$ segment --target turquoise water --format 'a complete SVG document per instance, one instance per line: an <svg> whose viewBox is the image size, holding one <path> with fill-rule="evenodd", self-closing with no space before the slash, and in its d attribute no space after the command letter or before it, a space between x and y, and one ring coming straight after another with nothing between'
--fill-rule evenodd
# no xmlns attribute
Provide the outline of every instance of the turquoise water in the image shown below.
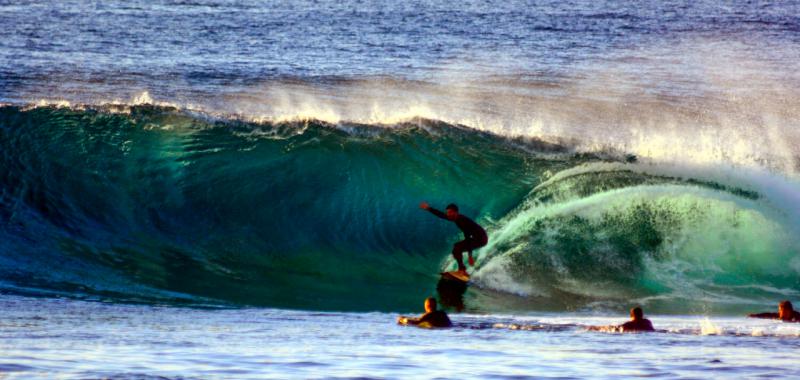
<svg viewBox="0 0 800 380"><path fill-rule="evenodd" d="M473 216L489 230L490 244L479 251L466 306L474 311L627 309L632 302L666 313L742 312L798 295L796 213L780 206L799 194L793 179L743 169L726 173L694 167L638 162L636 156L576 153L563 145L513 139L419 118L389 127L377 125L334 125L319 121L272 123L218 119L175 108L144 106L75 109L47 106L28 109L9 106L0 109L3 190L0 235L0 285L11 292L89 297L99 296L120 301L262 306L349 311L396 310L415 306L436 286L438 272L452 266L448 246L459 238L456 229L418 209L420 199L441 206L458 199L464 213Z"/></svg>

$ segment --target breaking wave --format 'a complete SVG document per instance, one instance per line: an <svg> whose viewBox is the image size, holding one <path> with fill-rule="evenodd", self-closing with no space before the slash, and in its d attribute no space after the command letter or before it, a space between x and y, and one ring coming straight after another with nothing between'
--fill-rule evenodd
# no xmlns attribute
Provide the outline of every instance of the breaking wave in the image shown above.
<svg viewBox="0 0 800 380"><path fill-rule="evenodd" d="M489 229L490 244L479 252L470 308L574 308L616 305L634 300L666 309L677 306L720 308L769 303L800 293L800 265L798 227L800 188L790 172L726 164L660 162L622 150L554 140L476 130L461 124L414 117L371 124L318 118L254 119L221 116L164 105L117 105L71 107L6 105L0 108L0 288L5 291L101 298L128 301L250 305L339 310L393 310L414 307L435 288L438 270L453 264L448 257L449 245L460 238L456 229L416 208L421 200L437 205L453 202Z"/></svg>

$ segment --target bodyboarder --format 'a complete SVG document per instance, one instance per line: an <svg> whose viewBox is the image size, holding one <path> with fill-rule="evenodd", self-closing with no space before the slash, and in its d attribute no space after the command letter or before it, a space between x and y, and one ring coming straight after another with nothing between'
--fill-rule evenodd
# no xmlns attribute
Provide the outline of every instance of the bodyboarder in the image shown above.
<svg viewBox="0 0 800 380"><path fill-rule="evenodd" d="M599 326L589 326L587 330L592 331L615 332L621 332L625 333L630 332L651 332L655 331L654 327L649 319L644 318L643 311L641 307L634 307L630 312L631 320L621 325Z"/></svg>
<svg viewBox="0 0 800 380"><path fill-rule="evenodd" d="M421 317L417 318L402 316L398 317L397 323L401 325L413 325L426 328L438 328L451 327L452 323L445 312L437 309L437 303L435 298L431 297L426 299L424 304L425 312Z"/></svg>
<svg viewBox="0 0 800 380"><path fill-rule="evenodd" d="M753 314L749 314L748 317L753 318L771 319L775 319L780 320L784 322L800 322L800 313L794 310L791 301L786 300L779 303L778 309L778 313L770 313L772 312Z"/></svg>

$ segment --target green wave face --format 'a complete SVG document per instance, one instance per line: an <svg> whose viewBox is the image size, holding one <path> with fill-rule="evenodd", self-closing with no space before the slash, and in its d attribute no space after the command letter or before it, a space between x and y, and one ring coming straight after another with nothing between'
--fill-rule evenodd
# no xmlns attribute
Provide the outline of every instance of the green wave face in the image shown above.
<svg viewBox="0 0 800 380"><path fill-rule="evenodd" d="M762 178L741 172L734 182L692 170L616 162L600 154L574 154L566 147L501 137L435 121L417 120L390 126L328 124L319 122L259 123L220 119L172 108L141 106L119 109L18 108L0 107L0 286L6 291L104 298L120 301L253 305L332 310L395 310L417 308L421 299L434 293L438 271L451 264L448 246L461 237L455 227L418 209L423 200L440 207L452 202L489 229L490 245L478 252L479 262L467 300L476 310L574 308L598 305L623 305L634 301L666 309L679 307L723 309L768 303L797 294L800 285L796 212L779 204L798 193L796 184L776 178L789 198L775 197L764 189Z"/></svg>
<svg viewBox="0 0 800 380"><path fill-rule="evenodd" d="M440 206L457 201L467 214L487 218L501 218L537 181L541 159L530 157L497 137L425 120L386 128L358 125L336 127L321 123L258 124L215 120L169 108L135 107L122 114L93 110L6 107L0 110L0 177L2 181L0 272L8 286L103 295L136 300L187 298L191 302L214 302L324 309L381 309L418 306L420 297L427 296L456 229L417 208L423 199Z"/></svg>

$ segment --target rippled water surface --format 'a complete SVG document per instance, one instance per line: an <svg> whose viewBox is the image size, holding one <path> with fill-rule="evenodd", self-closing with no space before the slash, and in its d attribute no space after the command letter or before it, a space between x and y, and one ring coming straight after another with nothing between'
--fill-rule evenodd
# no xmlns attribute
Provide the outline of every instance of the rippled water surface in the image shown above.
<svg viewBox="0 0 800 380"><path fill-rule="evenodd" d="M649 316L660 332L647 334L614 334L585 331L586 325L624 322L625 317L572 314L486 315L452 315L456 327L448 330L426 330L394 325L396 315L384 313L319 313L270 309L209 310L46 299L34 299L5 296L1 299L3 313L0 317L0 374L6 378L144 378L161 376L171 378L561 378L671 377L795 377L800 367L795 355L800 347L800 326L735 317Z"/></svg>

